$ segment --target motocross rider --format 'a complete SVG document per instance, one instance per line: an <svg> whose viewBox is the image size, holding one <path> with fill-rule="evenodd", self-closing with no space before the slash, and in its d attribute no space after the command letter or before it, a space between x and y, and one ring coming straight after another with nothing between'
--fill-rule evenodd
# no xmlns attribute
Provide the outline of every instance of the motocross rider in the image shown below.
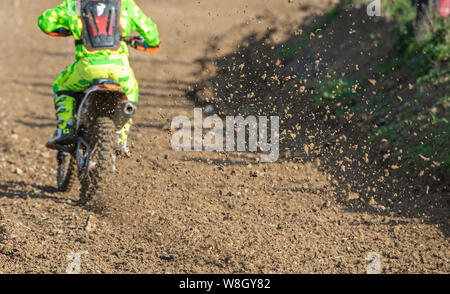
<svg viewBox="0 0 450 294"><path fill-rule="evenodd" d="M76 93L86 90L97 79L108 79L117 82L127 94L129 101L137 103L139 94L138 84L128 60L128 46L123 40L130 36L131 31L135 31L141 35L148 46L159 47L160 41L156 24L148 17L142 11L136 4L134 0L64 0L61 4L44 12L38 19L38 25L44 33L54 36L65 36L74 34L76 49L76 62L69 66L57 77L52 86L55 94L54 101L57 118L57 130L52 138L46 144L47 148L56 149L58 145L72 144L75 136L74 131L75 123ZM118 143L121 149L128 153L127 144L128 133L132 123L131 119L118 134Z"/></svg>

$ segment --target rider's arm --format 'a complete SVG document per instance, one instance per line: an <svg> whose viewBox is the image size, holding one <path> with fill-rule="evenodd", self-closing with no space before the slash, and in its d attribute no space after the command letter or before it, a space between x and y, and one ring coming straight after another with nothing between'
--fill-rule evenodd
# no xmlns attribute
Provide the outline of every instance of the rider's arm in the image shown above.
<svg viewBox="0 0 450 294"><path fill-rule="evenodd" d="M38 21L38 25L44 33L49 34L53 32L62 28L70 30L67 20L67 1L65 1L53 9L46 10L43 14L39 16Z"/></svg>
<svg viewBox="0 0 450 294"><path fill-rule="evenodd" d="M130 18L132 26L132 30L133 30L140 34L150 46L155 46L153 47L159 46L160 41L157 26L150 18L146 16L133 0L129 0L129 8Z"/></svg>

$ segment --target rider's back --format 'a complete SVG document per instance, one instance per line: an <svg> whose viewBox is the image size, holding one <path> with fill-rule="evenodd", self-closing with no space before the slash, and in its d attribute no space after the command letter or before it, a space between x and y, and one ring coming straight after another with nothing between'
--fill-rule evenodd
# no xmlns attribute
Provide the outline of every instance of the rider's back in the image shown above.
<svg viewBox="0 0 450 294"><path fill-rule="evenodd" d="M107 56L119 54L124 54L128 55L128 47L124 42L119 40L117 48L107 49L102 48L98 49L87 44L86 36L90 36L86 31L86 27L91 23L94 31L100 29L94 22L90 23L90 14L86 15L80 12L80 4L83 9L83 3L92 2L87 0L64 0L61 4L54 8L46 11L39 17L38 22L39 27L47 34L62 28L71 31L75 39L78 40L76 47L76 56L77 60L87 57L102 56ZM132 31L138 32L150 46L157 46L159 43L159 35L156 25L150 18L146 16L133 0L115 0L119 3L120 17L118 22L120 29L120 37L124 38L129 37ZM92 14L103 14L104 5L99 7ZM114 20L111 21L111 15L107 16L109 23L114 23ZM110 0L111 3L116 1Z"/></svg>

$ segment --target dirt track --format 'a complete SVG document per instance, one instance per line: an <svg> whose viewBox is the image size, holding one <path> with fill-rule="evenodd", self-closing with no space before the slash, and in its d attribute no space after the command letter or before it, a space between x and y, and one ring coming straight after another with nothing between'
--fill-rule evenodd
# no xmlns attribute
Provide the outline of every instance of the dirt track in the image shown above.
<svg viewBox="0 0 450 294"><path fill-rule="evenodd" d="M55 154L42 146L54 130L54 111L50 86L55 76L73 61L73 40L51 38L41 33L36 24L37 17L46 8L56 5L58 1L7 0L0 3L1 34L4 38L0 45L0 208L0 273L64 273L70 262L67 256L72 253L81 254L81 273L365 273L369 262L365 259L373 251L381 257L381 271L387 273L449 273L448 204L433 208L438 217L427 214L425 203L436 203L420 187L404 185L402 192L422 200L406 203L421 213L407 214L392 208L355 209L342 203L336 193L352 195L352 183L342 183L340 189L330 189L336 184L335 175L320 167L320 160L284 160L271 164L259 164L257 154L237 153L173 152L170 147L170 123L173 117L180 115L193 116L193 103L185 97L192 84L203 78L205 51L210 59L231 53L245 35L265 33L267 27L276 24L288 30L291 23L304 24L313 15L325 12L333 1L312 1L301 9L296 1L240 0L218 1L153 0L136 1L159 26L163 43L162 49L154 57L132 51L131 61L141 88L141 95L135 129L132 134L132 158L119 161L119 175L111 180L110 191L105 197L108 207L102 215L76 205L77 190L65 195L55 193ZM272 38L275 43L285 41L282 30ZM211 42L220 43L214 55L210 51ZM345 175L354 168L349 165L340 171Z"/></svg>

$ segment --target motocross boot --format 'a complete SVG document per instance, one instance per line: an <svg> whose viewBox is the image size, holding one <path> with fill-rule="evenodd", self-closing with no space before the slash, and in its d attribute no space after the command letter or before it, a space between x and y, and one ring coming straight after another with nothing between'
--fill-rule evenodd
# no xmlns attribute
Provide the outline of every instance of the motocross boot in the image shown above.
<svg viewBox="0 0 450 294"><path fill-rule="evenodd" d="M46 143L46 147L52 149L57 149L57 145L67 145L72 144L75 140L75 123L74 110L76 102L75 98L70 96L66 94L56 95L54 100L55 104L57 119L57 129L53 137Z"/></svg>
<svg viewBox="0 0 450 294"><path fill-rule="evenodd" d="M131 127L133 123L132 119L130 119L122 128L121 130L116 133L117 135L117 147L116 149L124 155L128 157L132 154L131 153L127 145L127 141Z"/></svg>

